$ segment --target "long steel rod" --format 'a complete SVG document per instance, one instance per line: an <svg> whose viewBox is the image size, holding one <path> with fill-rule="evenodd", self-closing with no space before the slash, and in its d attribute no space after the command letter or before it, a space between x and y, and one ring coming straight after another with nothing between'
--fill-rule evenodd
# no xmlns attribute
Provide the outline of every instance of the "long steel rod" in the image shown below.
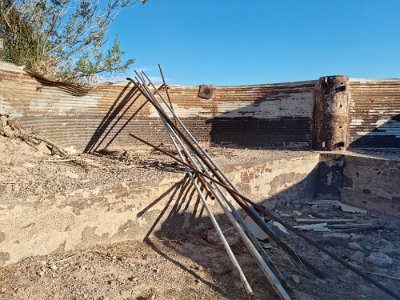
<svg viewBox="0 0 400 300"><path fill-rule="evenodd" d="M221 198L219 194L215 192L212 186L207 183L209 189L215 196L219 204L228 218L231 223L238 231L242 239L249 251L255 258L269 281L281 299L287 300L291 299L286 291L275 276L275 275L268 266L254 246L251 242L242 228L238 223L234 217L229 211L223 203ZM177 141L187 157L199 172L201 171L196 163L182 142L174 131L167 124L170 136L178 153L183 161L183 157L178 146L175 141ZM202 177L197 177L203 182ZM204 168L207 173L209 171Z"/></svg>
<svg viewBox="0 0 400 300"><path fill-rule="evenodd" d="M212 165L232 188L239 192L236 187L222 171L215 161L214 161L200 144L199 144L174 111L172 107L169 107L167 103L161 94L144 71L140 74L135 71L137 75L141 78L142 82L145 87L152 86L155 91L154 94L158 95L164 104L172 114L174 119L174 125L177 121L181 127L189 137L194 144L199 148L201 152L208 160ZM276 235L272 231L268 229L269 233L266 233L274 240L291 256L300 264L300 266L304 265L310 269L316 274L321 277L323 277L322 274L307 261L304 259L300 259L296 253L288 246L278 239ZM255 223L263 223L264 227L266 227L265 221L261 218L259 216L254 207L245 202L245 205L247 205L249 210L251 210L254 216L258 219ZM169 95L167 95L169 102L170 100ZM147 82L143 79L146 78L148 82ZM263 249L260 244L260 249ZM162 109L161 105L159 109ZM261 250L262 251L266 254L265 251ZM271 258L270 260L273 265Z"/></svg>
<svg viewBox="0 0 400 300"><path fill-rule="evenodd" d="M240 230L243 229L237 224L237 220L243 228L246 234L244 237L244 242L247 246L247 244L252 243L257 249L260 254L264 257L263 262L266 260L270 263L272 267L278 274L278 275L283 282L285 282L285 278L273 261L269 255L254 236L250 230L240 214L230 201L223 191L219 185L214 185L218 192L218 196L209 182L207 182L208 188L214 195L217 199L221 207L225 210L227 210L223 203L222 198L229 207L233 215L228 216L231 222L235 222L234 226L239 226ZM201 166L202 170L209 176L213 176L207 168L199 157L191 150L189 150L193 155L196 160ZM195 163L177 135L169 125L169 130L173 132L175 138L183 149L187 157L189 157L192 162L192 165L195 165ZM161 76L162 76L164 85L166 85L166 82L160 65L159 65ZM169 94L167 94L168 99L171 105L171 109L174 110L171 103L171 99ZM259 266L264 270L264 266ZM260 258L255 257L257 261ZM265 269L264 272L269 273ZM249 240L246 239L251 239L251 243ZM269 275L266 274L268 279ZM196 168L201 171L198 167ZM229 215L231 213L228 211ZM157 101L156 99L153 100Z"/></svg>
<svg viewBox="0 0 400 300"><path fill-rule="evenodd" d="M137 75L141 78L145 87L152 86L155 91L155 94L157 94L164 104L172 114L174 118L175 122L178 122L180 126L188 136L192 143L194 143L200 151L207 159L209 161L205 161L206 165L212 164L212 169L210 165L209 168L214 170L218 171L217 177L222 176L226 183L230 185L235 191L240 192L237 188L224 173L218 165L205 150L197 141L190 132L173 110L168 104L164 98L152 82L145 72L141 71L141 76L139 76L139 73L135 71ZM262 223L264 228L266 228L265 222L257 213L253 206L246 202L245 201L245 205L248 206L248 209L251 210L255 218L257 218L256 225ZM306 266L314 271L314 273L322 275L306 261L298 261L306 265ZM291 255L296 259L297 259L294 252L286 246L283 246L287 251L292 253ZM273 234L271 230L268 229L269 233L267 233L272 239L274 234ZM148 84L142 79L147 78ZM165 115L167 114L163 111ZM220 179L221 183L223 181Z"/></svg>
<svg viewBox="0 0 400 300"><path fill-rule="evenodd" d="M204 206L215 228L232 263L234 267L238 273L246 291L249 296L253 296L253 291L243 271L223 233L217 221L213 212L196 181L192 171L188 169L187 173L189 176L199 195L200 199ZM175 132L172 129L165 120L163 116L159 115L163 122L168 135L173 143L175 148L179 155L184 162L184 158L181 153L178 145L177 145L173 135L175 135L175 137L180 143L183 146ZM185 147L183 149L189 158L189 154L187 153ZM150 96L149 94L146 95Z"/></svg>
<svg viewBox="0 0 400 300"><path fill-rule="evenodd" d="M173 111L174 110L171 98L169 91L169 87L166 82L161 65L159 63L158 65L159 69L163 83L164 88L165 86L165 90L170 106ZM175 119L174 120L176 126L177 124L177 123Z"/></svg>
<svg viewBox="0 0 400 300"><path fill-rule="evenodd" d="M258 214L249 202L244 201L239 197L240 193L235 190L228 188L227 190L233 198L240 206L255 222L258 226L286 252L299 263L307 267L308 269L313 271L317 276L323 277L323 274L310 263L306 259L302 258L295 252L285 243L273 233L271 229L267 226L265 222ZM147 93L147 85L139 73L137 73L138 77L143 81L143 85L129 78L128 80L132 81L135 85L149 101L164 119L181 137L199 157L202 157L203 161L207 167L213 174L217 178L219 182L225 182L222 176L217 172L215 170L208 160L205 160L199 151L191 142L187 136L181 132L179 128L173 123L169 117L158 103L158 102L153 100ZM177 117L178 122L181 121ZM225 189L227 186L225 183ZM168 106L165 102L163 103Z"/></svg>
<svg viewBox="0 0 400 300"><path fill-rule="evenodd" d="M233 265L238 273L246 291L249 296L253 296L253 292L251 287L247 280L247 279L241 267L227 241L218 223L215 218L214 214L207 202L201 190L193 176L191 172L187 174L189 174L191 180L195 187L204 206L220 238L229 257Z"/></svg>
<svg viewBox="0 0 400 300"><path fill-rule="evenodd" d="M239 231L240 236L251 253L255 258L264 272L267 278L275 289L278 295L283 299L290 299L288 294L279 282L264 260L257 251L254 245L250 242L249 237L251 238L253 242L257 245L259 250L269 261L280 276L282 280L285 280L283 276L275 265L272 260L252 234L242 219L240 215L227 198L218 185L217 186L220 195L214 191L212 186L207 182L209 188L216 198L233 226ZM200 171L198 166L191 156L186 148L173 129L164 121L164 124L173 143L182 160L184 160L178 147L174 140L175 140L179 143L187 158L189 158L194 166ZM220 197L221 194L225 201L229 206L247 232L247 236L236 220L223 203ZM200 159L192 152L193 155L197 161L201 164L204 171L209 175L211 175ZM199 176L198 178L202 180Z"/></svg>

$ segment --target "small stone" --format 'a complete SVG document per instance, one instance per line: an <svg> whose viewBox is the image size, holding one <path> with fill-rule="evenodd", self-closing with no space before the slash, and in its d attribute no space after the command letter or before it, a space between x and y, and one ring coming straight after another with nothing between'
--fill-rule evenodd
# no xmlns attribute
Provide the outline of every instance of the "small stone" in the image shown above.
<svg viewBox="0 0 400 300"><path fill-rule="evenodd" d="M70 171L66 171L64 174L65 176L73 179L78 179L79 177L79 175Z"/></svg>
<svg viewBox="0 0 400 300"><path fill-rule="evenodd" d="M295 284L300 284L300 277L297 275L292 275L291 278Z"/></svg>
<svg viewBox="0 0 400 300"><path fill-rule="evenodd" d="M38 151L42 152L43 153L51 155L49 154L51 154L51 150L48 147L44 142L41 142L40 144L36 146Z"/></svg>
<svg viewBox="0 0 400 300"><path fill-rule="evenodd" d="M196 278L195 281L196 284L200 284L201 283L199 279Z"/></svg>
<svg viewBox="0 0 400 300"><path fill-rule="evenodd" d="M352 261L360 263L363 263L364 259L364 253L360 251L356 251L348 258Z"/></svg>
<svg viewBox="0 0 400 300"><path fill-rule="evenodd" d="M51 264L50 267L50 269L54 270L52 271L57 271L58 267L54 264Z"/></svg>
<svg viewBox="0 0 400 300"><path fill-rule="evenodd" d="M324 233L323 236L325 238L333 238L344 239L348 239L350 238L350 234L335 232L331 233Z"/></svg>
<svg viewBox="0 0 400 300"><path fill-rule="evenodd" d="M359 240L363 238L363 236L355 233L351 233L350 236L352 240Z"/></svg>
<svg viewBox="0 0 400 300"><path fill-rule="evenodd" d="M353 250L362 251L362 247L356 242L349 242L347 245L348 248Z"/></svg>
<svg viewBox="0 0 400 300"><path fill-rule="evenodd" d="M8 118L6 116L2 115L0 115L0 125L1 123L2 127L6 127L8 124Z"/></svg>
<svg viewBox="0 0 400 300"><path fill-rule="evenodd" d="M298 216L302 216L302 213L300 211L296 210L294 210L293 213Z"/></svg>
<svg viewBox="0 0 400 300"><path fill-rule="evenodd" d="M45 274L45 272L43 271L39 271L35 273L40 277L43 277Z"/></svg>
<svg viewBox="0 0 400 300"><path fill-rule="evenodd" d="M27 162L23 164L24 167L29 168L35 168L36 166L34 164Z"/></svg>
<svg viewBox="0 0 400 300"><path fill-rule="evenodd" d="M385 267L389 266L393 264L393 262L392 258L387 255L383 253L372 252L368 257L367 256L366 262L379 267Z"/></svg>
<svg viewBox="0 0 400 300"><path fill-rule="evenodd" d="M292 217L292 215L287 213L280 213L280 216L283 217Z"/></svg>
<svg viewBox="0 0 400 300"><path fill-rule="evenodd" d="M128 277L128 281L130 281L136 283L138 281L138 277L133 276L129 276L131 277Z"/></svg>
<svg viewBox="0 0 400 300"><path fill-rule="evenodd" d="M236 230L233 226L229 225L223 225L222 224L221 229L227 241L230 246L234 246L240 242L240 237ZM223 248L223 244L217 231L217 230L213 229L208 231L207 236L207 240L210 244L217 245Z"/></svg>
<svg viewBox="0 0 400 300"><path fill-rule="evenodd" d="M398 239L398 235L396 233L388 232L390 233L386 233L382 234L382 237L386 240L392 242L397 240Z"/></svg>

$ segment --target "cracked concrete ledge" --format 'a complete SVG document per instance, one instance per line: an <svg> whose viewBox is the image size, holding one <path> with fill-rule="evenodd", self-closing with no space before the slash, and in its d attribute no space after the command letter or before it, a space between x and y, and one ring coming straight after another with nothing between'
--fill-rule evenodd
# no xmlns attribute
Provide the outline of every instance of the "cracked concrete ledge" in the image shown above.
<svg viewBox="0 0 400 300"><path fill-rule="evenodd" d="M176 192L171 199L172 191L162 198L163 194L168 191L184 177L182 173L166 173L161 177L152 177L139 181L129 181L111 185L101 186L94 189L79 189L71 192L45 196L38 196L18 201L1 202L0 207L0 266L17 262L27 257L85 248L93 245L143 239L151 228L154 235L160 232L182 232L202 229L208 225L208 217L194 194L190 191L182 192L183 196L179 197L180 191ZM311 198L313 182L309 174L318 165L318 154L313 153L296 157L228 167L227 174L242 190L247 196L259 203L267 203L271 200L275 205L280 200L285 200ZM209 203L217 216L222 217L222 211L215 200ZM158 220L167 203L167 212Z"/></svg>
<svg viewBox="0 0 400 300"><path fill-rule="evenodd" d="M86 188L47 196L33 196L26 199L2 201L0 205L0 266L11 264L30 256L44 255L64 251L82 249L98 244L106 244L130 240L141 240L150 232L156 236L171 233L195 232L211 226L204 210L192 188L182 187L174 191L174 185L185 177L182 173L165 173L160 176L154 175L141 179L100 186L93 189ZM293 204L300 204L315 198L320 199L335 199L364 208L396 216L400 216L400 186L393 183L400 181L400 162L395 160L382 159L336 153L303 152L289 157L264 158L235 164L231 162L221 165L227 175L247 197L268 208ZM220 222L226 221L221 210L216 201L208 201Z"/></svg>

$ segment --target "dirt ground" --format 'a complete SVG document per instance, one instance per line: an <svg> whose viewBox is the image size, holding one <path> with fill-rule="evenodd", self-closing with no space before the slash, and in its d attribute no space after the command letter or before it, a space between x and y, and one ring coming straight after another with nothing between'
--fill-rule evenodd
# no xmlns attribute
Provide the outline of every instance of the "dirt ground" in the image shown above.
<svg viewBox="0 0 400 300"><path fill-rule="evenodd" d="M135 241L96 247L84 250L27 258L18 263L0 268L0 299L208 299L247 299L238 276L233 269L225 252L219 245L211 242L208 237L213 228L205 228L200 234L160 237L141 242ZM140 180L144 177L159 172L182 172L181 168L173 161L147 148L119 149L95 155L84 154L66 159L54 155L42 144L35 148L19 140L0 136L0 202L21 201L28 195L44 195L125 180ZM396 292L400 294L400 223L398 219L366 213L355 214L344 212L332 205L312 203L306 205L281 208L274 213L293 225L298 225L295 218L351 218L356 224L368 223L374 225L374 229L349 231L333 229L327 232L306 231L306 234ZM390 297L292 235L282 231L271 222L272 227L296 252L309 260L320 269L322 276L316 276L297 264L272 242L265 242L265 247L285 277L290 295L298 299L391 299ZM254 299L275 299L268 282L242 244L238 241L233 248L255 293ZM244 149L214 148L209 151L221 163L228 163L234 158L236 163L250 159L266 159L266 151ZM268 151L268 160L302 154L296 151Z"/></svg>

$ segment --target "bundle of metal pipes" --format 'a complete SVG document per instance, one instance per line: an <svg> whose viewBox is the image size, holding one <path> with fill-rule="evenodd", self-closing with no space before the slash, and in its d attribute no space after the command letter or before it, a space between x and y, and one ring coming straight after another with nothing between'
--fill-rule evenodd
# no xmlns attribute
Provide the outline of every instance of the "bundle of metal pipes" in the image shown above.
<svg viewBox="0 0 400 300"><path fill-rule="evenodd" d="M178 154L179 158L174 155L131 134L131 136L176 160L186 168L186 172L197 191L200 199L206 210L212 222L232 263L238 274L249 297L253 296L253 291L244 273L222 231L208 202L209 198L216 199L229 221L236 229L249 252L253 256L278 296L282 299L291 299L286 289L287 285L284 277L272 260L270 256L250 230L244 219L246 216L250 218L273 240L300 265L317 275L322 276L320 272L305 259L296 254L293 249L276 235L266 222L265 218L276 221L298 236L377 287L396 299L400 299L399 295L388 289L375 280L354 267L335 254L321 246L261 206L256 204L240 193L237 187L233 184L207 152L195 139L173 110L172 102L167 88L167 101L145 73L135 71L136 75L134 79L127 78L135 87L156 109L165 127L167 133ZM161 87L167 87L161 67L159 66L164 83ZM242 209L242 213L237 210L234 203ZM172 115L171 119L166 111Z"/></svg>

